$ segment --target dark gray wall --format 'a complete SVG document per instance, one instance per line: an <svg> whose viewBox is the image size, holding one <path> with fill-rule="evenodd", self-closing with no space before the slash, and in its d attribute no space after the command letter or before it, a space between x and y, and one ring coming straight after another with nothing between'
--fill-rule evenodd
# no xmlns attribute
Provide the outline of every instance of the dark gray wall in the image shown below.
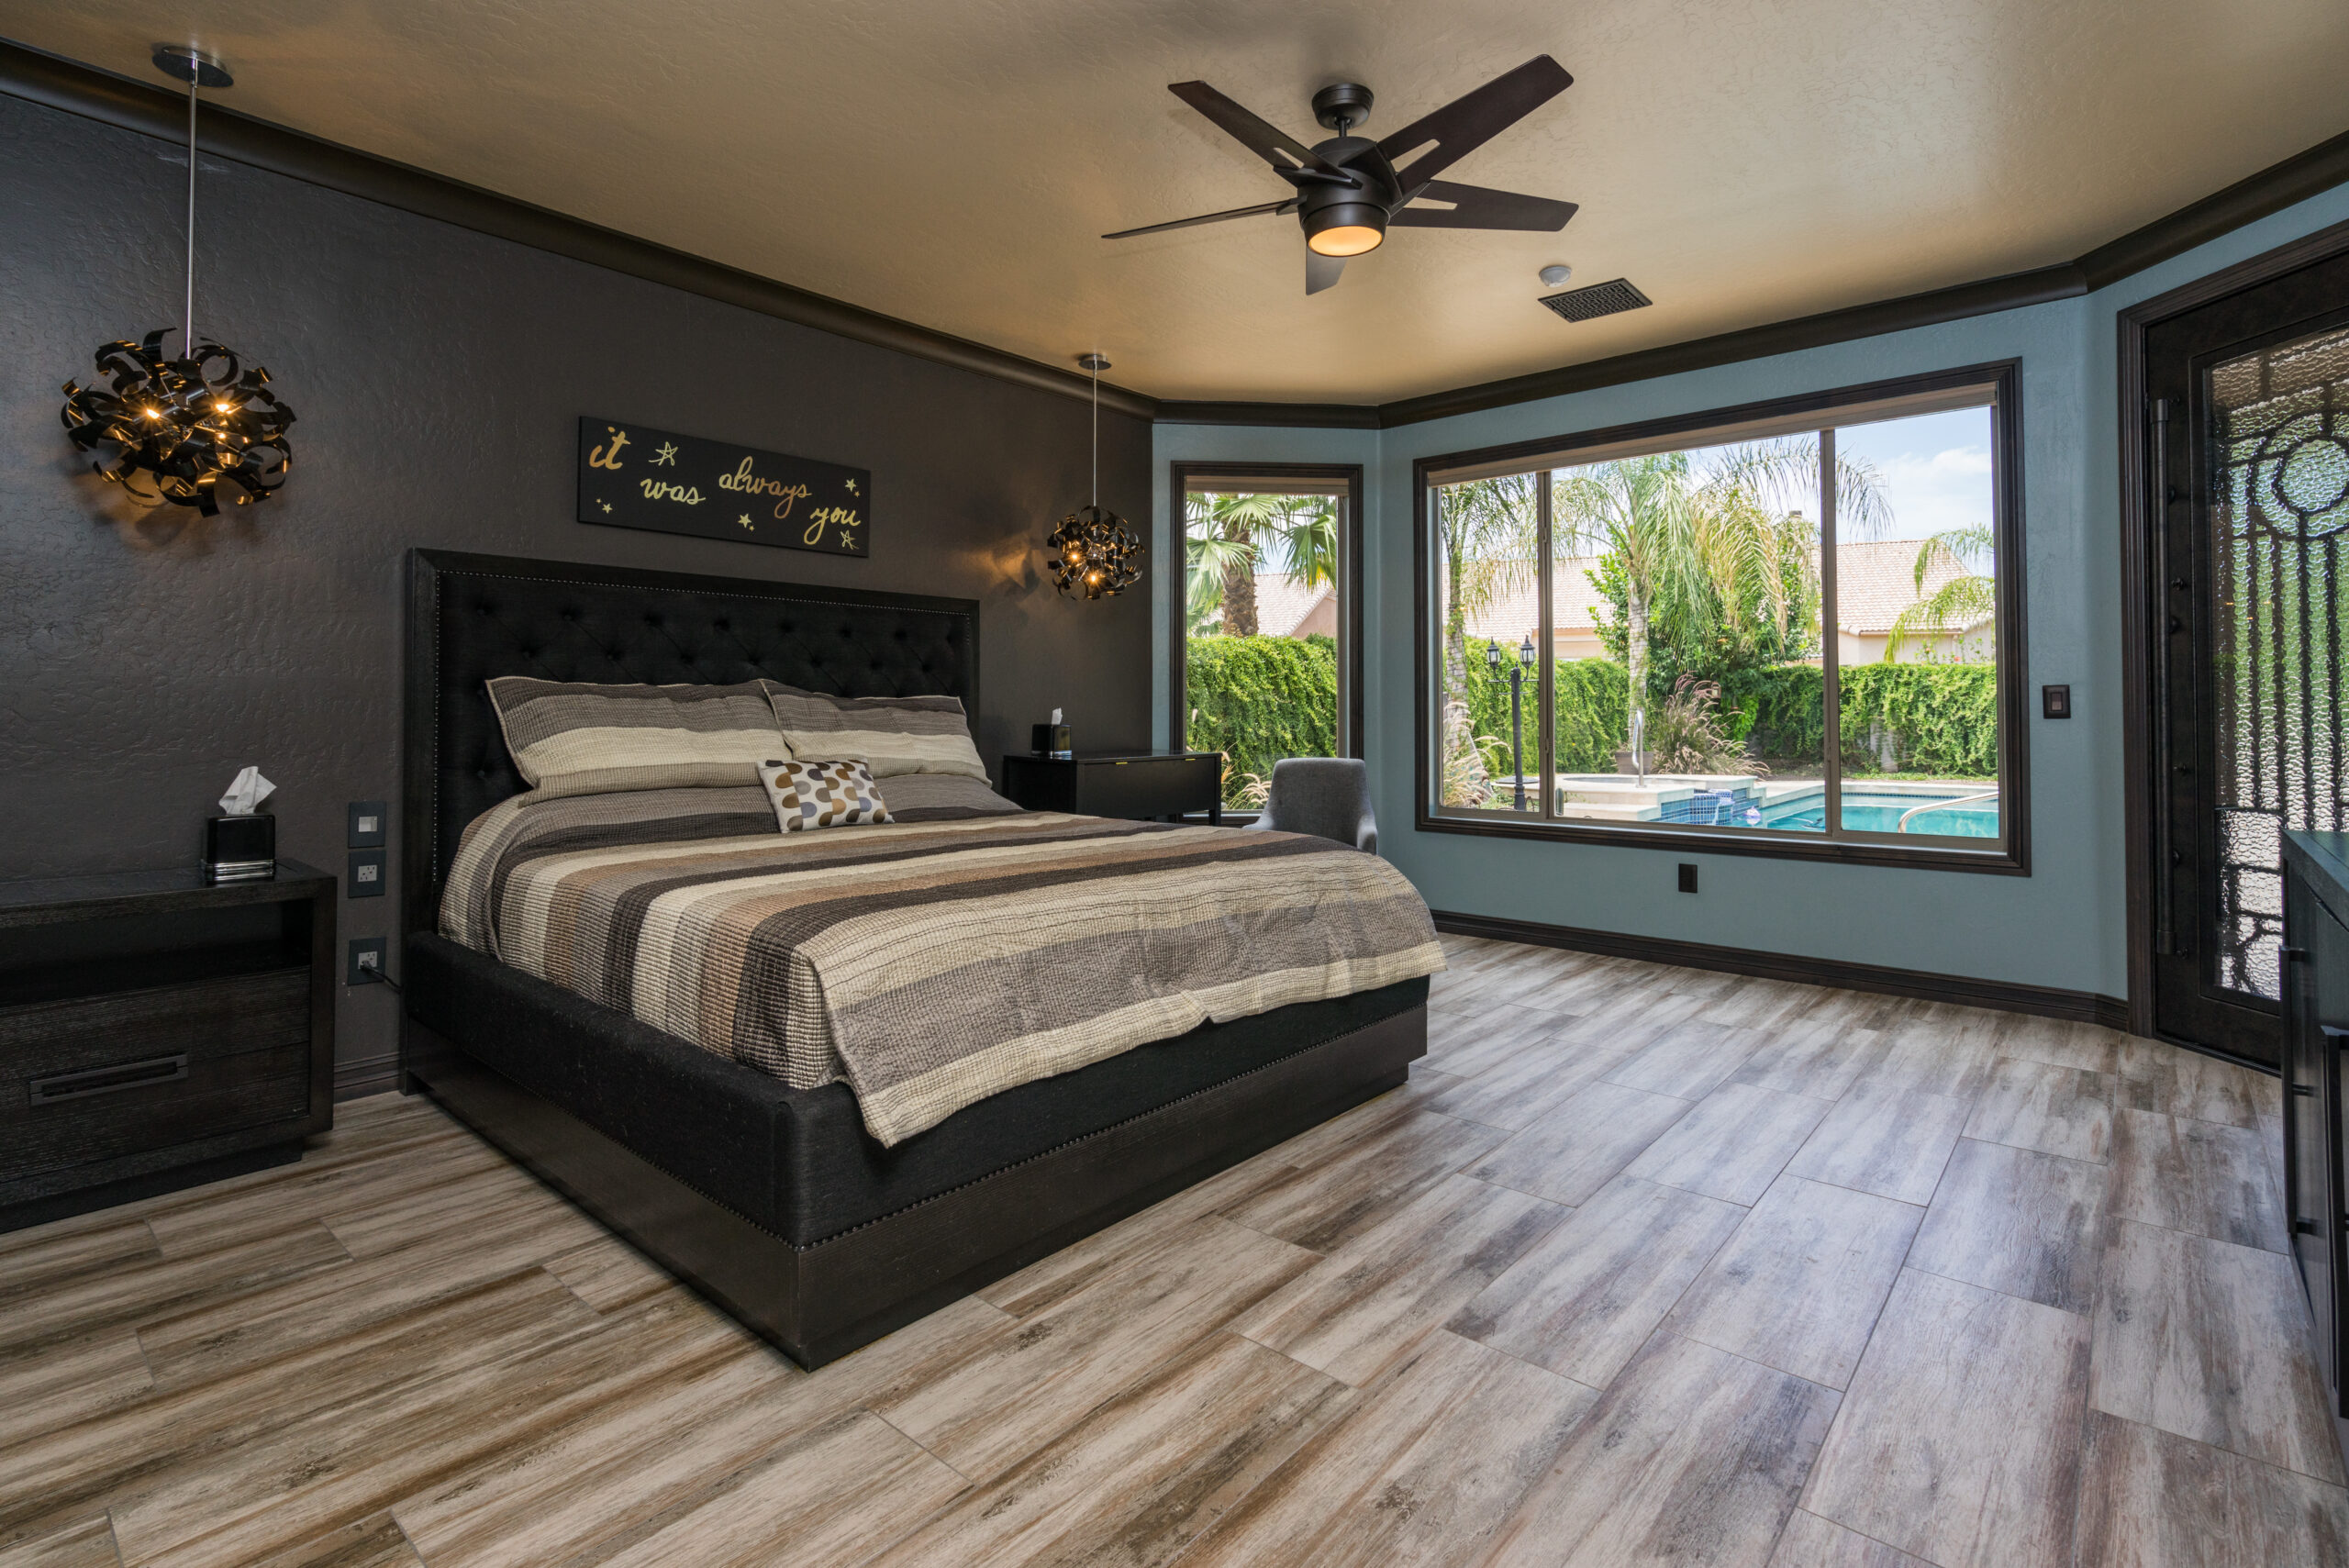
<svg viewBox="0 0 2349 1568"><path fill-rule="evenodd" d="M165 143L0 95L0 878L192 863L204 817L239 766L254 762L276 783L281 854L341 871L344 802L397 795L402 555L418 545L978 598L982 605L982 751L990 761L1059 705L1090 747L1149 742L1152 643L1147 592L1091 605L1060 600L1041 576L1041 536L1090 484L1085 405L841 339L209 157L200 166L196 328L262 361L297 416L289 484L268 505L208 521L178 507L139 508L88 472L57 421L62 381L87 378L95 345L178 321L184 152ZM869 562L580 525L572 520L575 417L604 414L873 470L873 552ZM377 1080L395 1047L393 998L376 988L342 997L338 1052L346 1084ZM1103 415L1101 501L1134 518L1150 506L1150 428L1141 419ZM387 898L344 902L344 935L393 932L398 888Z"/></svg>

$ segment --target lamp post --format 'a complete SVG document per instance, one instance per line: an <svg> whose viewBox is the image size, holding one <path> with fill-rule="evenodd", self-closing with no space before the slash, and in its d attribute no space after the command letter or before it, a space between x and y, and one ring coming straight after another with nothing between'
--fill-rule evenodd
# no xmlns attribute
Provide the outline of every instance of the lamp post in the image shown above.
<svg viewBox="0 0 2349 1568"><path fill-rule="evenodd" d="M1518 649L1518 665L1509 672L1512 712L1512 764L1514 779L1514 809L1521 812L1526 809L1522 763L1522 721L1521 702L1522 684L1526 671L1532 665L1536 650L1530 631ZM1502 657L1497 640L1488 639L1486 656L1488 668L1497 669Z"/></svg>

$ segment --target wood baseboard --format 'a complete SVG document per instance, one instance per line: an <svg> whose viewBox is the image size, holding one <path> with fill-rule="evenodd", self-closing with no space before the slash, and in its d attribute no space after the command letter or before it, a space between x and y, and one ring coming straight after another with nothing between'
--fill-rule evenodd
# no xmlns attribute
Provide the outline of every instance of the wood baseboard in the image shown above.
<svg viewBox="0 0 2349 1568"><path fill-rule="evenodd" d="M1505 917L1433 911L1433 921L1439 931L1829 987L1909 997L2091 1023L2125 1031L2128 1027L2128 1006L2122 999L2097 993L1923 972L1844 961L1547 924Z"/></svg>
<svg viewBox="0 0 2349 1568"><path fill-rule="evenodd" d="M338 1062L335 1069L333 1096L336 1103L395 1090L399 1087L399 1054L396 1051L372 1057Z"/></svg>

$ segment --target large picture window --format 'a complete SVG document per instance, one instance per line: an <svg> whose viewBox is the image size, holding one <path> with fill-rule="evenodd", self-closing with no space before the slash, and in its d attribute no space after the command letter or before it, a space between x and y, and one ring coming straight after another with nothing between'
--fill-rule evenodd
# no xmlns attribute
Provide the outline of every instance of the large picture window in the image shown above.
<svg viewBox="0 0 2349 1568"><path fill-rule="evenodd" d="M2025 870L2016 387L2009 363L1640 427L1420 462L1419 468L1422 651L1419 749L1424 828L1570 837L2000 871Z"/></svg>
<svg viewBox="0 0 2349 1568"><path fill-rule="evenodd" d="M1359 597L1355 579L1360 469L1354 465L1259 464L1238 466L1175 463L1171 485L1185 556L1184 588L1171 645L1174 736L1186 749L1224 752L1224 805L1244 812L1263 807L1274 764L1282 758L1359 756Z"/></svg>

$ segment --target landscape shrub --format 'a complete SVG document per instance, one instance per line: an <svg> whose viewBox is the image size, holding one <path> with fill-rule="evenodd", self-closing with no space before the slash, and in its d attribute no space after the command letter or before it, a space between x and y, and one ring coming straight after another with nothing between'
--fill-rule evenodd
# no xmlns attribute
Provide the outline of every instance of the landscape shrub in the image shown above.
<svg viewBox="0 0 2349 1568"><path fill-rule="evenodd" d="M1331 756L1336 751L1337 682L1335 640L1324 635L1301 639L1262 635L1245 638L1218 636L1188 639L1186 657L1189 749L1223 751L1227 755L1226 802L1234 805L1249 773L1268 780L1275 762L1283 757Z"/></svg>

